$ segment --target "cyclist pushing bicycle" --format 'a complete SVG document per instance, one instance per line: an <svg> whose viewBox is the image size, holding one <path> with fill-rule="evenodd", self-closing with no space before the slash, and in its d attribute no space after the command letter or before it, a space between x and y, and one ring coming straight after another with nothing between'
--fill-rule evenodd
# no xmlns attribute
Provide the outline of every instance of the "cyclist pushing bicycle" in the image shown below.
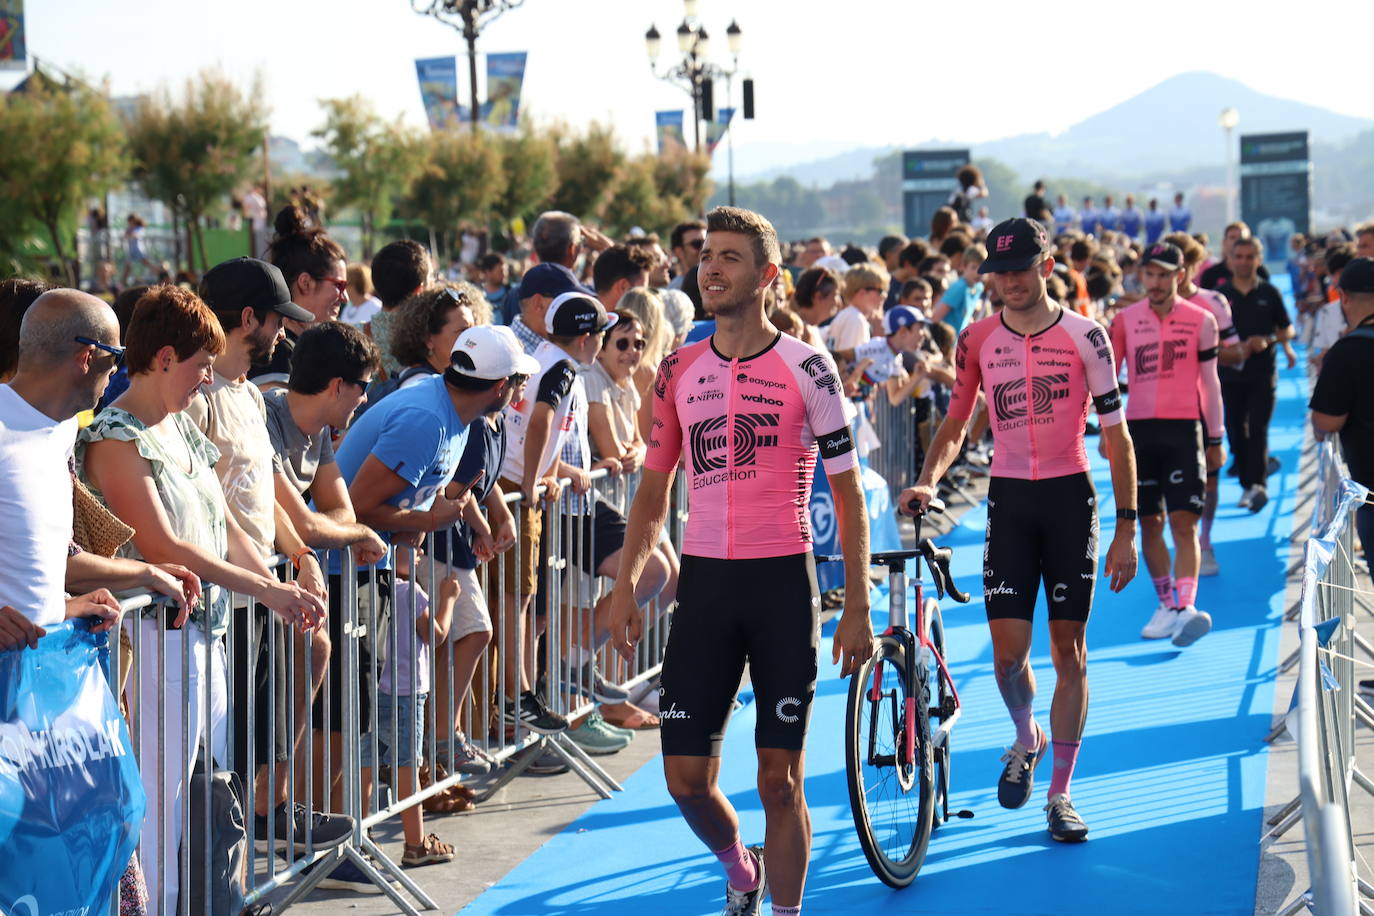
<svg viewBox="0 0 1374 916"><path fill-rule="evenodd" d="M960 334L956 354L957 375L948 414L930 446L917 484L900 494L898 506L909 516L925 511L935 493L935 486L959 452L980 388L985 392L994 440L984 561L984 596L993 647L996 681L1017 730L998 783L999 803L1006 808L1021 808L1032 795L1034 771L1052 749L1054 763L1045 807L1049 834L1057 841L1080 842L1089 831L1070 800L1070 785L1087 712L1086 631L1097 574L1099 516L1083 440L1089 402L1096 408L1109 460L1118 521L1104 564L1112 591L1120 592L1136 574L1136 475L1132 446L1123 418L1111 347L1104 328L1048 299L1046 280L1054 266L1045 229L1035 220L1015 218L992 228L987 245L990 255L978 272L989 275L1003 306L1001 312L969 326ZM1050 716L1052 741L1031 713L1036 684L1029 662L1035 597L1042 584L1048 605L1051 649L1057 680Z"/></svg>
<svg viewBox="0 0 1374 916"><path fill-rule="evenodd" d="M633 590L667 515L672 484L681 458L688 484L690 510L684 542L678 602L663 662L659 701L665 774L669 791L692 830L716 856L727 873L726 916L756 916L771 888L773 916L800 913L812 832L803 790L805 738L817 679L820 605L808 512L811 484L818 455L835 495L845 562L845 607L834 637L833 654L846 677L875 651L868 596L868 520L838 372L830 356L776 330L764 316L764 292L772 285L781 261L776 234L765 218L746 210L721 206L709 213L697 278L703 301L718 327L710 339L685 346L664 359L653 387L653 418L642 480L629 513L622 565L611 599L610 626L613 646L629 659L643 623ZM717 785L724 732L747 659L756 697L759 792L767 820L766 846L744 846L735 811Z"/></svg>

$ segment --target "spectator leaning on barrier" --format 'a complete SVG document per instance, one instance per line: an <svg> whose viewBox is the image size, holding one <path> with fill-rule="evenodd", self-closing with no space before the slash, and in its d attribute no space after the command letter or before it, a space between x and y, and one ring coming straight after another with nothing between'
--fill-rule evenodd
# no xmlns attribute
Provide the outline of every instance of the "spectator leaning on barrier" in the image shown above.
<svg viewBox="0 0 1374 916"><path fill-rule="evenodd" d="M1374 257L1358 257L1344 267L1338 280L1339 302L1349 330L1328 349L1311 396L1312 424L1319 438L1338 434L1350 476L1358 483L1374 490L1374 386L1369 385L1369 366L1374 363ZM1374 504L1366 503L1357 510L1355 522L1367 564L1374 571Z"/></svg>
<svg viewBox="0 0 1374 916"><path fill-rule="evenodd" d="M201 298L214 313L225 336L226 348L215 360L212 380L186 408L186 415L218 450L216 468L231 514L265 560L278 551L291 559L296 583L322 602L327 600L326 582L320 563L276 501L277 488L290 486L270 440L262 392L245 377L252 364L271 364L287 320L299 321L302 327L314 321L313 314L293 303L282 273L273 265L247 257L224 261L207 272L201 284ZM291 831L302 844L307 827L314 829L316 846L342 842L353 825L349 818L311 815L304 806L287 807L290 761L306 733L309 707L326 671L332 648L327 631L316 632L308 645L303 633L274 641L265 627L275 626L266 606L258 605L233 632L237 673L254 684L259 713L251 724L246 705L235 707L235 747L244 747L253 739L257 751L256 836L285 841ZM295 695L288 697L287 652L295 658ZM287 730L286 703L293 703L295 734ZM311 657L312 679L305 678L307 649ZM278 713L274 728L267 710L274 705ZM253 652L257 659L255 677L249 674ZM275 761L275 774L269 774L268 761Z"/></svg>
<svg viewBox="0 0 1374 916"><path fill-rule="evenodd" d="M361 331L344 323L326 322L307 329L297 340L288 386L264 393L267 431L281 471L273 475L276 502L311 549L352 549L359 566L369 566L383 557L387 546L373 530L358 522L334 455L331 430L345 428L358 405L365 399L365 389L379 362L375 346ZM342 718L343 652L333 652L329 658L330 720L325 723L323 696L313 703L312 724L315 731L315 805L322 810L342 810ZM329 639L331 646L344 646L341 578L336 574L329 576ZM324 730L335 733L331 742L333 787L324 784ZM360 669L366 670L370 659L369 645L359 642ZM370 700L365 690L360 691L361 719L366 722Z"/></svg>
<svg viewBox="0 0 1374 916"><path fill-rule="evenodd" d="M154 852L143 859L150 893L169 913L175 908L178 891L176 876L183 790L203 735L213 758L224 765L228 708L223 637L228 628L230 590L260 601L286 622L311 629L323 621L324 604L295 583L282 583L272 576L260 551L235 520L214 470L219 451L183 413L212 378L211 363L225 348L224 335L213 314L194 293L175 287L152 288L137 305L130 326L126 358L130 374L130 388L78 435L77 458L81 476L93 495L136 532L122 553L153 563L179 563L208 583L202 606L191 612L188 625L165 634L165 669L159 673L158 652L144 649L139 656L140 690L129 699L141 748L181 748L184 718L190 740L184 759L167 761L161 773L152 765L143 767L143 784L150 799L160 799L163 815L161 829L154 814L144 822L142 849L158 850L159 829L165 830L165 854L161 863ZM160 609L152 608L138 624L140 646L155 647L163 626ZM182 671L183 640L189 643L191 669ZM317 831L316 847L330 841ZM207 691L210 695L208 722L204 720ZM212 644L206 669L206 641Z"/></svg>

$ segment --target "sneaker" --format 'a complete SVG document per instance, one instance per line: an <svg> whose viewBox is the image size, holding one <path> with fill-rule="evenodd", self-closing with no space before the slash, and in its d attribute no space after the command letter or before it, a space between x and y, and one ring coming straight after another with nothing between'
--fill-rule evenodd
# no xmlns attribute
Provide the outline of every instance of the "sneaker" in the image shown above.
<svg viewBox="0 0 1374 916"><path fill-rule="evenodd" d="M343 843L353 834L355 820L347 815L312 812L305 806L297 803L289 814L286 802L276 808L274 815L275 841L269 837L269 816L256 816L254 825L255 845L258 851L267 852L271 846L287 842L288 832L294 829L294 848L297 853L307 851L307 830L311 831L310 835L316 850L332 848Z"/></svg>
<svg viewBox="0 0 1374 916"><path fill-rule="evenodd" d="M1208 633L1212 627L1212 619L1208 613L1201 611L1192 605L1178 609L1177 615L1178 623L1177 629L1173 636L1172 645L1179 647L1185 647L1189 646Z"/></svg>
<svg viewBox="0 0 1374 916"><path fill-rule="evenodd" d="M1141 631L1141 638L1146 639L1157 639L1168 638L1174 635L1177 630L1179 614L1177 609L1160 602L1150 620Z"/></svg>
<svg viewBox="0 0 1374 916"><path fill-rule="evenodd" d="M346 890L358 893L383 893L382 888L375 883L350 859L342 862L325 878L316 887L323 889ZM378 873L387 884L395 887L396 881L385 870L377 869Z"/></svg>
<svg viewBox="0 0 1374 916"><path fill-rule="evenodd" d="M1281 460L1276 456L1270 455L1267 460L1266 469L1266 477L1275 474L1281 467Z"/></svg>
<svg viewBox="0 0 1374 916"><path fill-rule="evenodd" d="M1054 796L1046 803L1047 828L1052 838L1060 842L1082 842L1087 838L1088 828L1074 808L1068 796L1062 793Z"/></svg>
<svg viewBox="0 0 1374 916"><path fill-rule="evenodd" d="M433 833L426 835L420 844L414 845L405 843L402 861L403 867L417 867L434 864L440 864L452 861L455 856L455 851L453 846L442 841Z"/></svg>
<svg viewBox="0 0 1374 916"><path fill-rule="evenodd" d="M615 704L626 702L630 697L630 692L619 686L612 684L606 680L591 661L577 671L569 674L569 688L573 693L591 698L600 703Z"/></svg>
<svg viewBox="0 0 1374 916"><path fill-rule="evenodd" d="M1246 506L1253 513L1257 513L1262 510L1267 503L1268 498L1267 494L1267 490L1263 485L1255 484L1247 491L1248 501Z"/></svg>
<svg viewBox="0 0 1374 916"><path fill-rule="evenodd" d="M543 749L538 752L538 756L533 761L523 772L534 775L558 775L566 772L570 769L563 757L551 750Z"/></svg>
<svg viewBox="0 0 1374 916"><path fill-rule="evenodd" d="M1219 567L1213 547L1202 547L1201 554L1199 576L1214 576L1219 574Z"/></svg>
<svg viewBox="0 0 1374 916"><path fill-rule="evenodd" d="M1249 509L1251 506L1251 502L1253 497L1254 487L1252 486L1244 491L1237 505L1241 508Z"/></svg>
<svg viewBox="0 0 1374 916"><path fill-rule="evenodd" d="M464 733L458 732L453 736L454 746L452 768L463 775L484 775L490 772L495 765L494 759L484 750L472 744ZM446 747L446 742L440 742L440 747Z"/></svg>
<svg viewBox="0 0 1374 916"><path fill-rule="evenodd" d="M734 888L727 882L727 898L725 907L721 912L721 916L758 916L761 912L762 903L767 891L767 884L762 845L747 847L748 851L754 856L758 875L757 887L749 891L741 891Z"/></svg>
<svg viewBox="0 0 1374 916"><path fill-rule="evenodd" d="M566 735L585 752L594 756L614 754L629 746L631 739L625 735L615 734L602 727L605 721L598 712L591 712L579 727L568 729Z"/></svg>
<svg viewBox="0 0 1374 916"><path fill-rule="evenodd" d="M1037 749L1031 750L1016 742L1008 749L1001 759L1006 765L998 781L998 792L999 802L1003 808L1016 809L1022 807L1033 793L1034 770L1044 758L1048 743L1046 737L1037 724L1039 739Z"/></svg>
<svg viewBox="0 0 1374 916"><path fill-rule="evenodd" d="M554 734L568 729L568 722L566 718L552 711L538 695L531 691L525 691L520 695L517 712L516 704L508 700L504 703L506 716L511 719L518 718L525 728L538 734Z"/></svg>

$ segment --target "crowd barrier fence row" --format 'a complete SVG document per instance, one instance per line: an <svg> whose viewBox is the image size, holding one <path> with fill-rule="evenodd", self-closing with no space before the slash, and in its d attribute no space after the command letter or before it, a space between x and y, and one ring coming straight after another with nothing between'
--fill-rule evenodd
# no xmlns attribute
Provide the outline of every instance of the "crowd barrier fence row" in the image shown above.
<svg viewBox="0 0 1374 916"><path fill-rule="evenodd" d="M411 872L390 859L373 838L376 824L451 792L460 781L477 785L476 802L486 800L543 755L554 754L604 799L621 788L569 735L531 733L500 699L508 691L505 660L545 697L549 706L572 722L594 711L592 670L625 689L647 685L658 673L667 638L670 604L656 596L644 608L644 632L634 659L627 663L603 644L608 578L596 574L596 529L558 500L545 504L541 597L526 619L541 622L542 639L511 640L502 621L528 596L502 594L507 565L521 562L520 512L516 511L516 546L476 570L492 628L489 645L482 646L469 607L463 634L434 619L444 581L454 573L452 558L394 545L384 565L359 570L349 549L321 552L321 566L330 572L334 628L302 634L250 599L230 594L228 619L221 632L208 635L200 618L173 630L176 607L144 593L124 598L125 623L119 639L111 639L110 689L123 700L149 804L137 854L150 892L149 913L164 916L235 912L272 900L276 913L291 907L348 861L407 914L437 907ZM241 784L243 861L226 860L217 815L216 782ZM627 516L638 475L611 476L594 472L587 505L602 501ZM460 729L491 765L491 773L474 781L458 771ZM679 476L664 536L674 553L681 547L687 494ZM354 822L348 836L318 836L314 812L347 814ZM291 564L278 555L269 562L282 579L292 578ZM401 717L426 693L422 721ZM370 792L362 777L364 761L373 762ZM415 733L421 734L419 758L408 760ZM223 895L226 873L241 891ZM378 709L381 695L392 698L385 716ZM466 636L478 636L475 663ZM505 496L512 509L524 498L517 493ZM600 572L614 572L606 557ZM117 892L110 913L120 913Z"/></svg>
<svg viewBox="0 0 1374 916"><path fill-rule="evenodd" d="M1300 644L1296 654L1283 667L1299 666L1291 710L1269 736L1270 740L1287 729L1297 741L1298 796L1269 819L1272 828L1263 839L1276 839L1301 820L1311 885L1282 909L1279 916L1293 916L1305 908L1321 916L1374 914L1360 896L1374 897L1374 888L1360 876L1351 817L1351 792L1354 784L1374 795L1374 784L1360 771L1355 760L1355 730L1358 722L1371 723L1370 709L1357 694L1355 612L1356 579L1354 521L1355 511L1369 499L1369 490L1351 481L1331 441L1319 443L1315 459L1316 489L1310 534L1304 546L1301 595L1297 610Z"/></svg>

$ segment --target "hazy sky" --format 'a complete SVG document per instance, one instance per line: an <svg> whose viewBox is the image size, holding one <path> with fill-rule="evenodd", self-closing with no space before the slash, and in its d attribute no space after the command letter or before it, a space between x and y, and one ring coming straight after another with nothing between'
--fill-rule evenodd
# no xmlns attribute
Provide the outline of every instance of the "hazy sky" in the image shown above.
<svg viewBox="0 0 1374 916"><path fill-rule="evenodd" d="M1339 0L1281 19L1260 11L1241 14L1230 0L1059 6L1064 14L1052 20L1044 14L1051 4L1034 2L926 3L915 0L850 0L836 4L793 0L700 0L700 15L712 38L715 59L726 63L724 31L733 16L745 32L741 69L756 79L758 119L736 123L735 144L795 142L800 161L852 146L912 143L934 138L975 142L1029 131L1057 131L1182 71L1206 69L1240 80L1260 91L1320 105L1346 114L1374 118L1368 71L1369 0ZM264 78L273 131L304 141L321 120L317 99L363 92L386 113L402 113L411 124L424 124L413 60L462 51L460 34L411 10L408 0L129 0L26 0L29 53L97 79L108 78L115 95L147 91L215 65L247 83L256 71ZM527 0L484 32L478 51L529 51L523 105L538 120L610 120L631 149L651 143L655 110L688 106L686 93L651 76L642 37L652 21L664 36L665 50L675 50L674 30L682 18L682 0ZM460 99L467 99L465 57L459 61ZM14 74L0 74L0 89L14 84ZM1341 28L1340 21L1364 21L1361 28Z"/></svg>

